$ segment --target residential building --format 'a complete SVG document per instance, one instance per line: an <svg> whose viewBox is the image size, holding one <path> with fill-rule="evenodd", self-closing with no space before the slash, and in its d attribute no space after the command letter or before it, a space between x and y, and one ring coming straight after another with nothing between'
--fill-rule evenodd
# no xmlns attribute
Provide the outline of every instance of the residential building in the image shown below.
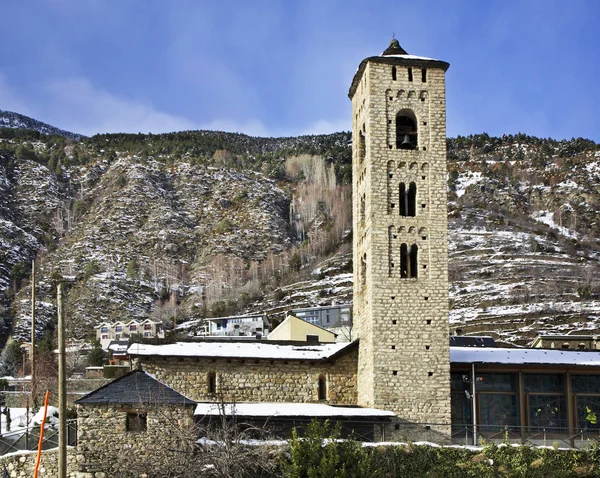
<svg viewBox="0 0 600 478"><path fill-rule="evenodd" d="M284 341L296 341L318 343L328 343L336 341L336 334L315 324L309 323L292 315L288 315L283 322L270 332L268 338L269 340Z"/></svg>
<svg viewBox="0 0 600 478"><path fill-rule="evenodd" d="M113 323L105 322L95 327L96 333L96 337L99 341L103 349L107 351L109 344L113 341L118 341L127 340L132 337L155 338L164 338L164 331L162 322L146 319L141 321L133 320L127 322L121 321Z"/></svg>
<svg viewBox="0 0 600 478"><path fill-rule="evenodd" d="M291 309L290 314L312 324L325 328L332 328L351 325L352 316L352 304L344 304L342 305L323 306L293 309Z"/></svg>

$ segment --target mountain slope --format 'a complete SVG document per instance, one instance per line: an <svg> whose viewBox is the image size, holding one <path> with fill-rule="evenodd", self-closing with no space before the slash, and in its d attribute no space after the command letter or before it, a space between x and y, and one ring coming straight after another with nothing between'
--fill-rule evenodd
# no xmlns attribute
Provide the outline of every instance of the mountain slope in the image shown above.
<svg viewBox="0 0 600 478"><path fill-rule="evenodd" d="M63 130L21 114L13 112L0 110L0 128L7 128L31 130L47 135L55 135L75 140L81 138L81 135L73 133Z"/></svg>
<svg viewBox="0 0 600 478"><path fill-rule="evenodd" d="M37 255L39 268L38 335L55 323L55 281L62 276L67 282L67 313L71 335L88 337L94 325L106 320L152 317L169 323L210 315L265 311L277 319L289 308L351 301L352 289L350 198L350 134L344 133L293 138L253 138L238 134L196 131L156 135L100 135L69 142L55 136L2 135L0 131L0 317L4 322L4 336L28 337L30 260ZM517 346L527 344L538 331L596 331L600 305L599 271L600 159L599 146L587 140L555 141L519 135L496 138L480 135L448 140L451 329L494 335L499 341Z"/></svg>

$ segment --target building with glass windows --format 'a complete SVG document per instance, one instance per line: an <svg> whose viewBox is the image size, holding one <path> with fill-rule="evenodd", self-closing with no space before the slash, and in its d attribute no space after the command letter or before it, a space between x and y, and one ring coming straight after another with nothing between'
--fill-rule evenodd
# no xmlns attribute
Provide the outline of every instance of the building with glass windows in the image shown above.
<svg viewBox="0 0 600 478"><path fill-rule="evenodd" d="M536 443L546 442L550 445L555 441L571 446L592 437L598 439L600 432L598 417L600 413L600 352L594 351L524 349L451 347L451 406L452 430L455 441L476 441L480 437L504 439L526 439Z"/></svg>

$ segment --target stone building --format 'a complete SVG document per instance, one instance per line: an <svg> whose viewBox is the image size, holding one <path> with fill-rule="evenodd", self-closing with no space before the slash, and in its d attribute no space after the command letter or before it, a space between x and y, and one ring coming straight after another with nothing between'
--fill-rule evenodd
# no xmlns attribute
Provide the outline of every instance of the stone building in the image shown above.
<svg viewBox="0 0 600 478"><path fill-rule="evenodd" d="M445 72L450 65L445 62L407 54L394 39L389 47L380 55L362 61L352 81L349 96L352 101L353 151L353 225L354 278L353 313L356 334L360 340L358 367L358 404L392 410L404 419L421 423L450 423L450 387L448 297L445 95Z"/></svg>
<svg viewBox="0 0 600 478"><path fill-rule="evenodd" d="M351 343L308 343L253 340L184 342L160 345L133 343L127 351L135 366L143 370L114 381L105 391L115 391L135 378L164 391L132 404L130 398L102 397L101 389L79 400L79 452L85 470L92 471L106 465L111 445L99 430L117 430L117 438L135 453L163 438L159 429L191 418L191 403L173 409L170 403L158 403L161 418L172 412L171 423L161 422L149 398L164 395L166 389L196 403L196 417L216 415L215 402L234 402L243 416L258 420L277 414L291 424L312 416L341 418L364 430L369 439L407 438L448 441L451 435L471 444L486 433L489 439L506 436L520 440L538 436L541 428L548 427L570 447L578 430L600 431L600 351L538 350L528 352L469 344L455 338L456 347L449 346L446 169L445 82L446 62L407 54L395 39L381 55L362 60L348 93L352 102L353 150L354 332L359 339ZM129 414L145 415L147 429L139 434L127 429Z"/></svg>
<svg viewBox="0 0 600 478"><path fill-rule="evenodd" d="M338 405L356 405L356 379L357 343L304 344L296 342L243 342L204 341L187 343L181 342L164 345L134 344L128 349L135 366L147 371L163 383L193 400L209 402L219 399L229 402L267 402L312 403L321 402Z"/></svg>
<svg viewBox="0 0 600 478"><path fill-rule="evenodd" d="M128 470L127 476L140 476L149 466L158 467L166 463L174 465L174 456L183 456L183 467L194 455L193 440L188 439L193 430L193 414L196 403L140 370L135 370L88 394L76 401L78 417L78 440L77 449L79 470L92 476L96 473L108 473L108 476L122 476L123 471Z"/></svg>

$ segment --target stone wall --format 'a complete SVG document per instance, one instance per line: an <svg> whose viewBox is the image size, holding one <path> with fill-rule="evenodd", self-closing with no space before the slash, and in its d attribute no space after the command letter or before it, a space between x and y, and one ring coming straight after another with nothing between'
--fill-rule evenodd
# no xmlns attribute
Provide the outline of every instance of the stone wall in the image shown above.
<svg viewBox="0 0 600 478"><path fill-rule="evenodd" d="M366 64L353 95L353 137L365 140L353 141L354 287L354 319L360 339L358 370L358 404L393 410L401 419L422 423L450 423L448 288L445 105L445 72L441 64L415 61L413 65L391 58ZM398 149L396 141L396 121L399 113L414 117L419 132L415 149ZM417 277L401 277L401 244L418 246ZM401 214L399 193L402 183L408 188L410 182L416 185L416 214ZM425 81L421 74L423 68L427 69Z"/></svg>
<svg viewBox="0 0 600 478"><path fill-rule="evenodd" d="M353 350L331 362L318 361L245 359L146 357L140 358L142 369L153 375L157 379L190 399L197 401L212 401L218 396L226 401L273 402L318 402L319 376L325 377L327 385L327 402L334 404L356 404L356 389L357 349ZM209 393L208 376L212 373L216 374L216 393Z"/></svg>
<svg viewBox="0 0 600 478"><path fill-rule="evenodd" d="M106 473L107 477L122 476L167 476L161 471L161 467L174 472L179 468L186 469L193 458L195 440L193 422L194 407L177 407L165 406L146 408L142 406L135 407L117 404L113 405L78 405L78 434L77 457L80 471L87 473ZM146 413L146 431L128 431L127 420L127 413ZM168 476L184 476L177 473Z"/></svg>
<svg viewBox="0 0 600 478"><path fill-rule="evenodd" d="M0 473L2 469L5 465L10 478L25 477L29 478L33 476L34 469L37 456L37 451L25 451L8 454L0 457ZM38 472L40 478L46 477L51 478L58 476L58 449L43 451ZM79 473L77 468L75 448L69 447L67 451L67 474L69 478L87 478L86 476ZM96 476L93 475L89 478L106 478L102 473Z"/></svg>

